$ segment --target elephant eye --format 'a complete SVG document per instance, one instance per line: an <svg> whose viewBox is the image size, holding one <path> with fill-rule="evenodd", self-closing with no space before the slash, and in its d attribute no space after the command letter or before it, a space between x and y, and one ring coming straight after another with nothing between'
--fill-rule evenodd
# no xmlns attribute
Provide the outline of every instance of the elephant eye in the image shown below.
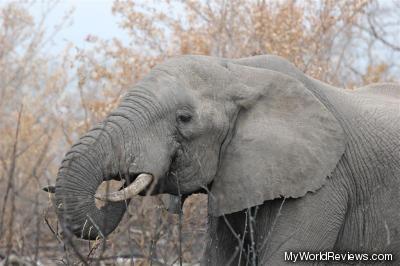
<svg viewBox="0 0 400 266"><path fill-rule="evenodd" d="M184 124L188 123L192 120L192 116L191 113L190 113L186 111L181 111L177 113L177 117L176 118L178 123L184 123Z"/></svg>
<svg viewBox="0 0 400 266"><path fill-rule="evenodd" d="M187 123L191 121L192 120L192 116L189 114L179 114L177 117L178 122L185 123Z"/></svg>

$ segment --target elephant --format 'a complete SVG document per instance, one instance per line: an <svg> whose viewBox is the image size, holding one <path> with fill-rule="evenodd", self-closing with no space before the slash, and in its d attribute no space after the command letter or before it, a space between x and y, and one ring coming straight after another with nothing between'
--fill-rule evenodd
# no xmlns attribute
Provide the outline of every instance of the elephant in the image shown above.
<svg viewBox="0 0 400 266"><path fill-rule="evenodd" d="M137 195L166 193L184 197L199 192L208 193L208 236L203 264L208 265L246 264L257 265L280 265L288 263L285 255L288 251L390 253L396 259L400 254L400 86L394 83L374 84L353 90L340 89L317 80L305 74L284 58L273 55L260 55L237 59L230 59L199 55L184 55L171 58L156 66L141 80L130 88L113 111L101 122L80 138L66 154L59 169L54 191L58 217L65 231L80 238L91 239L107 236L117 227L131 198ZM103 194L96 193L98 186L105 180L125 180L124 188ZM95 198L106 201L101 209L95 206Z"/></svg>

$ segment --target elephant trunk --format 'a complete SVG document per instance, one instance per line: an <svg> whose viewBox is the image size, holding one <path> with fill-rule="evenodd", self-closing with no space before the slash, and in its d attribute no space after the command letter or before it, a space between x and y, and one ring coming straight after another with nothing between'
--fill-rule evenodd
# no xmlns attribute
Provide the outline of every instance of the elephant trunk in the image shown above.
<svg viewBox="0 0 400 266"><path fill-rule="evenodd" d="M100 208L96 207L94 194L95 195L97 189L103 181L114 179L120 174L119 165L112 151L113 147L113 141L104 128L95 128L80 139L78 143L74 145L66 155L59 170L56 183L55 195L56 211L62 226L68 237L68 233L71 233L82 239L92 240L98 237L105 237L114 230L122 218L127 206L128 202L124 201L116 202L108 202Z"/></svg>
<svg viewBox="0 0 400 266"><path fill-rule="evenodd" d="M170 141L163 135L172 135L164 133L170 128L162 123L153 123L158 116L164 115L161 108L147 92L139 89L135 89L129 92L121 102L119 107L112 112L100 125L94 128L81 138L79 142L72 147L65 157L59 170L56 183L55 194L56 211L64 230L84 239L93 239L106 236L114 230L122 218L129 202L129 198L147 188L155 194L157 190L156 185L159 179L168 171L171 157L174 152L169 145ZM125 179L128 186L118 192L107 191L103 194L95 193L103 181L107 181L112 179L118 180ZM100 208L96 207L96 199L102 200L105 205Z"/></svg>

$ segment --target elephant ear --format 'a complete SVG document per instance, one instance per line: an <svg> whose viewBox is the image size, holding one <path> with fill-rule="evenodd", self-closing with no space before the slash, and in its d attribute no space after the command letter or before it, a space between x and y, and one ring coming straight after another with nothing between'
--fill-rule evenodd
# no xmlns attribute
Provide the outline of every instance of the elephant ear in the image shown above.
<svg viewBox="0 0 400 266"><path fill-rule="evenodd" d="M323 186L329 176L335 168L345 149L345 135L339 123L326 107L299 81L284 74L270 70L228 63L225 65L239 81L229 90L230 98L240 106L231 140L223 152L218 172L212 185L209 197L209 210L211 215L218 216L239 211L262 203L267 200L283 197L295 198L304 196L308 192L314 192Z"/></svg>

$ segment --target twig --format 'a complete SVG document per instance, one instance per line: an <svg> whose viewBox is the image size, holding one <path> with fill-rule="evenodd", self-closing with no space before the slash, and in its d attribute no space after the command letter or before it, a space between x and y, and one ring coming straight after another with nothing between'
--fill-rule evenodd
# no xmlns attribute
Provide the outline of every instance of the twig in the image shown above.
<svg viewBox="0 0 400 266"><path fill-rule="evenodd" d="M370 27L371 31L370 32L373 36L387 46L393 49L393 50L400 51L400 46L397 46L391 43L378 34L375 27L372 22L370 16L368 16L368 23Z"/></svg>
<svg viewBox="0 0 400 266"><path fill-rule="evenodd" d="M249 213L248 217L249 221L250 237L251 245L251 252L248 252L252 255L251 256L252 265L255 266L257 265L256 260L256 252L254 236L253 224L255 220L254 218L256 214L256 211L254 217L252 216L251 212L251 208L248 208L247 212Z"/></svg>
<svg viewBox="0 0 400 266"><path fill-rule="evenodd" d="M34 212L36 216L36 224L35 247L34 262L37 263L39 255L39 250L41 231L41 225L39 211L39 206L38 193L36 193L35 198L35 210Z"/></svg>
<svg viewBox="0 0 400 266"><path fill-rule="evenodd" d="M245 224L243 232L242 241L242 245L244 242L246 234L247 226L248 216L247 218L248 213L246 210L245 214L246 218L245 216ZM239 266L240 264L243 251L243 246L241 246L240 249L238 264Z"/></svg>
<svg viewBox="0 0 400 266"><path fill-rule="evenodd" d="M281 211L285 202L286 198L284 197L282 201L278 210L278 212L274 219L273 223L269 231L268 232L267 236L264 240L261 246L260 250L264 250L265 247L270 237L271 236L274 229L277 221L281 214Z"/></svg>
<svg viewBox="0 0 400 266"><path fill-rule="evenodd" d="M90 259L90 255L99 247L101 242L96 239L96 240L92 247L89 251L86 259L88 260ZM90 241L89 242L90 244Z"/></svg>
<svg viewBox="0 0 400 266"><path fill-rule="evenodd" d="M80 253L78 248L76 246L73 241L71 232L66 228L64 226L63 230L65 237L69 246L71 247L75 254L78 258L83 264L88 266L88 264L84 256Z"/></svg>
<svg viewBox="0 0 400 266"><path fill-rule="evenodd" d="M12 158L11 165L9 170L8 179L8 183L6 192L4 198L2 210L2 215L0 223L0 239L1 239L3 232L4 215L7 204L8 197L11 190L12 190L11 195L10 204L11 202L10 211L11 211L10 216L8 223L8 227L9 229L7 237L7 248L6 257L9 258L13 244L12 237L13 239L13 226L15 206L14 179L15 172L17 160L17 155L16 157L18 146L19 133L20 127L23 108L23 104L21 104L20 109L18 115L17 124L15 133L15 137L13 145ZM6 263L7 265L7 260Z"/></svg>
<svg viewBox="0 0 400 266"><path fill-rule="evenodd" d="M62 241L59 237L58 235L52 227L49 222L47 217L47 213L46 216L44 218L45 222L49 229L55 237L58 242L61 243L62 243Z"/></svg>
<svg viewBox="0 0 400 266"><path fill-rule="evenodd" d="M155 225L155 230L154 237L152 237L151 242L149 249L149 254L150 258L153 257L156 251L156 246L160 236L160 231L156 229L160 226L161 226L162 219L161 218L161 210L157 210L158 216L158 220L156 227ZM153 261L151 260L150 259L150 264L151 266L153 265Z"/></svg>
<svg viewBox="0 0 400 266"><path fill-rule="evenodd" d="M181 198L180 185L179 180L176 176L177 180L177 184L179 199L179 222L178 226L179 238L179 262L180 266L182 266L182 209L181 204L182 204L181 200L183 199Z"/></svg>

